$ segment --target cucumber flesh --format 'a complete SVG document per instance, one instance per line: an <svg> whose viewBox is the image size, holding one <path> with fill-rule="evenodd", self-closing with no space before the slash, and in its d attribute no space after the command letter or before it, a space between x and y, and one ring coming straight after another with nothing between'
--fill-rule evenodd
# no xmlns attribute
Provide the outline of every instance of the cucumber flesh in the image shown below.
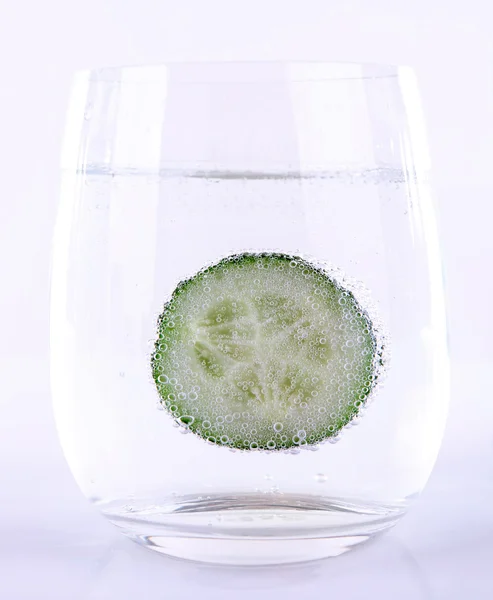
<svg viewBox="0 0 493 600"><path fill-rule="evenodd" d="M158 336L151 362L153 376L162 405L180 425L212 443L236 449L277 451L321 442L334 437L361 412L376 383L381 354L372 322L353 294L323 270L301 258L282 254L246 253L227 257L178 285L158 320Z"/></svg>

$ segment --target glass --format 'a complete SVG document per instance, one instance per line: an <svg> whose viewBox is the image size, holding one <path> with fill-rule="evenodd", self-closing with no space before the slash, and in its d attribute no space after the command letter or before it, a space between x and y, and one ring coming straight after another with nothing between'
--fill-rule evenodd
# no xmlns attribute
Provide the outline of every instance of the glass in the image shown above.
<svg viewBox="0 0 493 600"><path fill-rule="evenodd" d="M70 102L62 160L62 194L54 242L51 330L54 410L65 455L82 492L127 536L155 550L175 556L218 563L265 564L301 561L339 554L395 524L425 485L437 456L446 417L448 375L445 320L439 248L429 188L429 163L415 77L409 68L369 65L313 63L204 63L115 68L81 72L76 77ZM368 315L383 356L384 382L358 403L364 407L339 433L318 444L304 432L286 448L234 450L213 437L208 442L171 416L170 402L160 397L152 366L158 342L157 321L177 284L227 256L246 252L300 256L356 296L361 315ZM194 408L196 416L211 399L203 392ZM228 430L224 420L209 425L217 434ZM175 376L175 396L188 392ZM227 302L236 292L231 285L224 290ZM304 419L314 418L306 401ZM275 348L267 353L266 363L274 359Z"/></svg>

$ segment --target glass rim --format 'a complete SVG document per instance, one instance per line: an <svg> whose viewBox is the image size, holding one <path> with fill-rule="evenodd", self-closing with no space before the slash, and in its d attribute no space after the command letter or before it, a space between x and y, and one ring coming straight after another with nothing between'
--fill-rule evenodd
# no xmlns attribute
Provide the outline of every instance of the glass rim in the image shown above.
<svg viewBox="0 0 493 600"><path fill-rule="evenodd" d="M167 61L152 63L117 65L83 69L75 71L74 77L88 80L95 83L109 83L123 79L128 83L139 83L159 81L170 72L174 72L177 83L263 83L287 81L298 83L306 83L396 78L403 72L414 71L411 66L386 63L313 60L214 60L212 61Z"/></svg>

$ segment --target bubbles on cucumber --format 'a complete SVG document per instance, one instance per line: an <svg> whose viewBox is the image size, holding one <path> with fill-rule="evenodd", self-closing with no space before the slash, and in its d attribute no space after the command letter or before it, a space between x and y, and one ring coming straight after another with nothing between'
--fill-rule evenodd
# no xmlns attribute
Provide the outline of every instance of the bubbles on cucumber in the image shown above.
<svg viewBox="0 0 493 600"><path fill-rule="evenodd" d="M151 364L162 407L170 414L177 424L215 445L251 451L298 451L306 446L316 448L323 441L337 442L340 431L361 415L381 381L387 362L385 348L387 341L379 321L369 314L364 294L338 272L296 256L248 253L232 256L204 269L194 277L180 283L158 319L158 333Z"/></svg>

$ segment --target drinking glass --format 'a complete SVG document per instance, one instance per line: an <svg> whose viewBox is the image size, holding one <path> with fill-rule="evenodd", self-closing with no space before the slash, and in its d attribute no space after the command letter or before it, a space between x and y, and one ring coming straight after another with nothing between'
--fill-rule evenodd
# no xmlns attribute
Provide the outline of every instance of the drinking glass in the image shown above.
<svg viewBox="0 0 493 600"><path fill-rule="evenodd" d="M156 551L193 560L237 564L275 564L335 556L393 526L426 484L437 455L446 417L448 394L446 331L439 247L429 184L429 161L415 75L409 68L373 64L295 63L188 63L102 69L77 73L72 90L62 156L62 193L54 239L51 324L52 381L55 416L64 453L81 490L122 533ZM320 280L336 282L367 319L380 359L378 382L337 434L323 439L298 437L290 446L237 448L219 441L223 423L208 424L219 434L206 439L171 414L170 403L161 397L153 369L164 311L178 285L231 255L252 257L253 261L285 256L317 272ZM194 408L196 416L213 400L203 391ZM187 392L175 377L176 395ZM305 402L306 423L315 417ZM235 290L226 286L224 302ZM274 359L274 346L265 360Z"/></svg>

